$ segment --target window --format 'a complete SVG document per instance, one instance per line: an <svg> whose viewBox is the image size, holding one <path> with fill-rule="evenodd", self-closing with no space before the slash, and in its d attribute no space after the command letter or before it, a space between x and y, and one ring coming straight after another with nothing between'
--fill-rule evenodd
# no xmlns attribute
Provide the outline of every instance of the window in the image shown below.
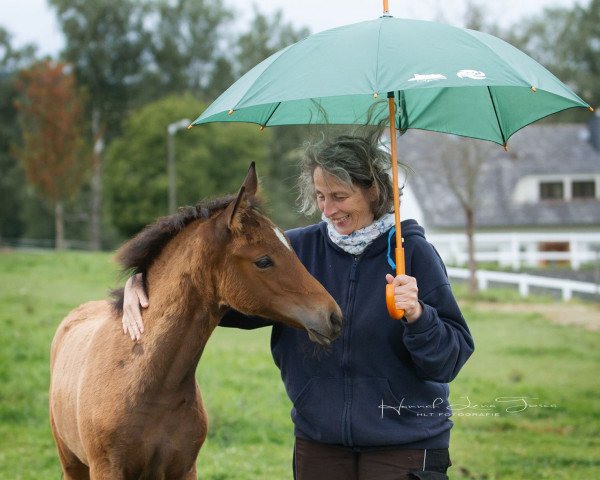
<svg viewBox="0 0 600 480"><path fill-rule="evenodd" d="M595 181L573 181L572 186L572 199L594 199L596 195Z"/></svg>
<svg viewBox="0 0 600 480"><path fill-rule="evenodd" d="M562 182L540 182L540 199L545 200L564 199L564 188Z"/></svg>

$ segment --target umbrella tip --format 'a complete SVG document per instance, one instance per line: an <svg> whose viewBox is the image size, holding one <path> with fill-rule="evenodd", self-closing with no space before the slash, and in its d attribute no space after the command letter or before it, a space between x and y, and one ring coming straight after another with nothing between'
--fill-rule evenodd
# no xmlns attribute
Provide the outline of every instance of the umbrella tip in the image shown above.
<svg viewBox="0 0 600 480"><path fill-rule="evenodd" d="M537 90L538 89L534 86L531 86L531 89L533 93L534 91L534 94Z"/></svg>
<svg viewBox="0 0 600 480"><path fill-rule="evenodd" d="M505 152L508 152L508 148L507 143L504 143L503 147L504 147Z"/></svg>
<svg viewBox="0 0 600 480"><path fill-rule="evenodd" d="M192 129L193 125L194 124L189 124L187 128L188 130Z"/></svg>
<svg viewBox="0 0 600 480"><path fill-rule="evenodd" d="M594 112L594 108L591 106L588 107L590 112Z"/></svg>
<svg viewBox="0 0 600 480"><path fill-rule="evenodd" d="M228 111L228 115L232 115L234 113L234 109L231 109Z"/></svg>
<svg viewBox="0 0 600 480"><path fill-rule="evenodd" d="M259 131L261 131L261 132L265 129L265 125L260 125Z"/></svg>

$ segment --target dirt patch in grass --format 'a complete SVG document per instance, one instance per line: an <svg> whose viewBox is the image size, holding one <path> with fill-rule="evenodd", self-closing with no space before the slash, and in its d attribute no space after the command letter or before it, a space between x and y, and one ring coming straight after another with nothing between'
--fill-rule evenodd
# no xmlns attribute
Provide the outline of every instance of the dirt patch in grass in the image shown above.
<svg viewBox="0 0 600 480"><path fill-rule="evenodd" d="M551 322L562 325L568 325L580 327L592 331L600 331L600 305L592 304L584 304L567 302L543 304L519 303L474 302L469 305L474 309L506 313L538 313Z"/></svg>

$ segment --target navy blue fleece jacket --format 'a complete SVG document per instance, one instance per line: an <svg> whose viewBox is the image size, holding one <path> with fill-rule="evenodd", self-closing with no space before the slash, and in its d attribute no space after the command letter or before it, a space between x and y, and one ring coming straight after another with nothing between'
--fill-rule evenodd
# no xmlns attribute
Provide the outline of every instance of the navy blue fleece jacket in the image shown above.
<svg viewBox="0 0 600 480"><path fill-rule="evenodd" d="M344 315L342 333L327 351L316 351L305 332L278 324L273 324L271 343L273 357L280 371L288 394L293 403L292 416L297 436L310 440L356 448L395 446L410 448L448 448L451 425L447 383L454 378L473 351L473 341L465 321L452 294L444 266L437 252L425 239L423 229L412 219L402 223L407 274L416 278L423 309L423 315L413 323L393 320L388 316L385 300L386 273L395 274L387 260L388 234L384 234L370 244L360 256L354 256L343 251L328 238L325 222L286 232L295 251L310 273L323 284L340 306ZM233 313L223 320L222 325L249 328L248 319L242 321Z"/></svg>

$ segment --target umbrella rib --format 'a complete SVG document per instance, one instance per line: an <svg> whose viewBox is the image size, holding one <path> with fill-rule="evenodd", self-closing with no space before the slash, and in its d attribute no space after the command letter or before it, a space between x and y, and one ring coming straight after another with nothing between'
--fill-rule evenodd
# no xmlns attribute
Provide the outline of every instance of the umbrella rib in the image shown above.
<svg viewBox="0 0 600 480"><path fill-rule="evenodd" d="M376 58L375 63L375 84L375 88L373 93L380 93L378 92L379 86L379 71L380 51L381 35L383 26L383 22L380 22L378 31L377 42Z"/></svg>
<svg viewBox="0 0 600 480"><path fill-rule="evenodd" d="M489 86L487 86L488 93L491 101L498 127L500 134L502 139L503 145L506 149L507 142L501 125L496 106L491 90Z"/></svg>
<svg viewBox="0 0 600 480"><path fill-rule="evenodd" d="M265 127L269 124L268 123L274 114L281 104L279 101L268 117L262 126Z"/></svg>

